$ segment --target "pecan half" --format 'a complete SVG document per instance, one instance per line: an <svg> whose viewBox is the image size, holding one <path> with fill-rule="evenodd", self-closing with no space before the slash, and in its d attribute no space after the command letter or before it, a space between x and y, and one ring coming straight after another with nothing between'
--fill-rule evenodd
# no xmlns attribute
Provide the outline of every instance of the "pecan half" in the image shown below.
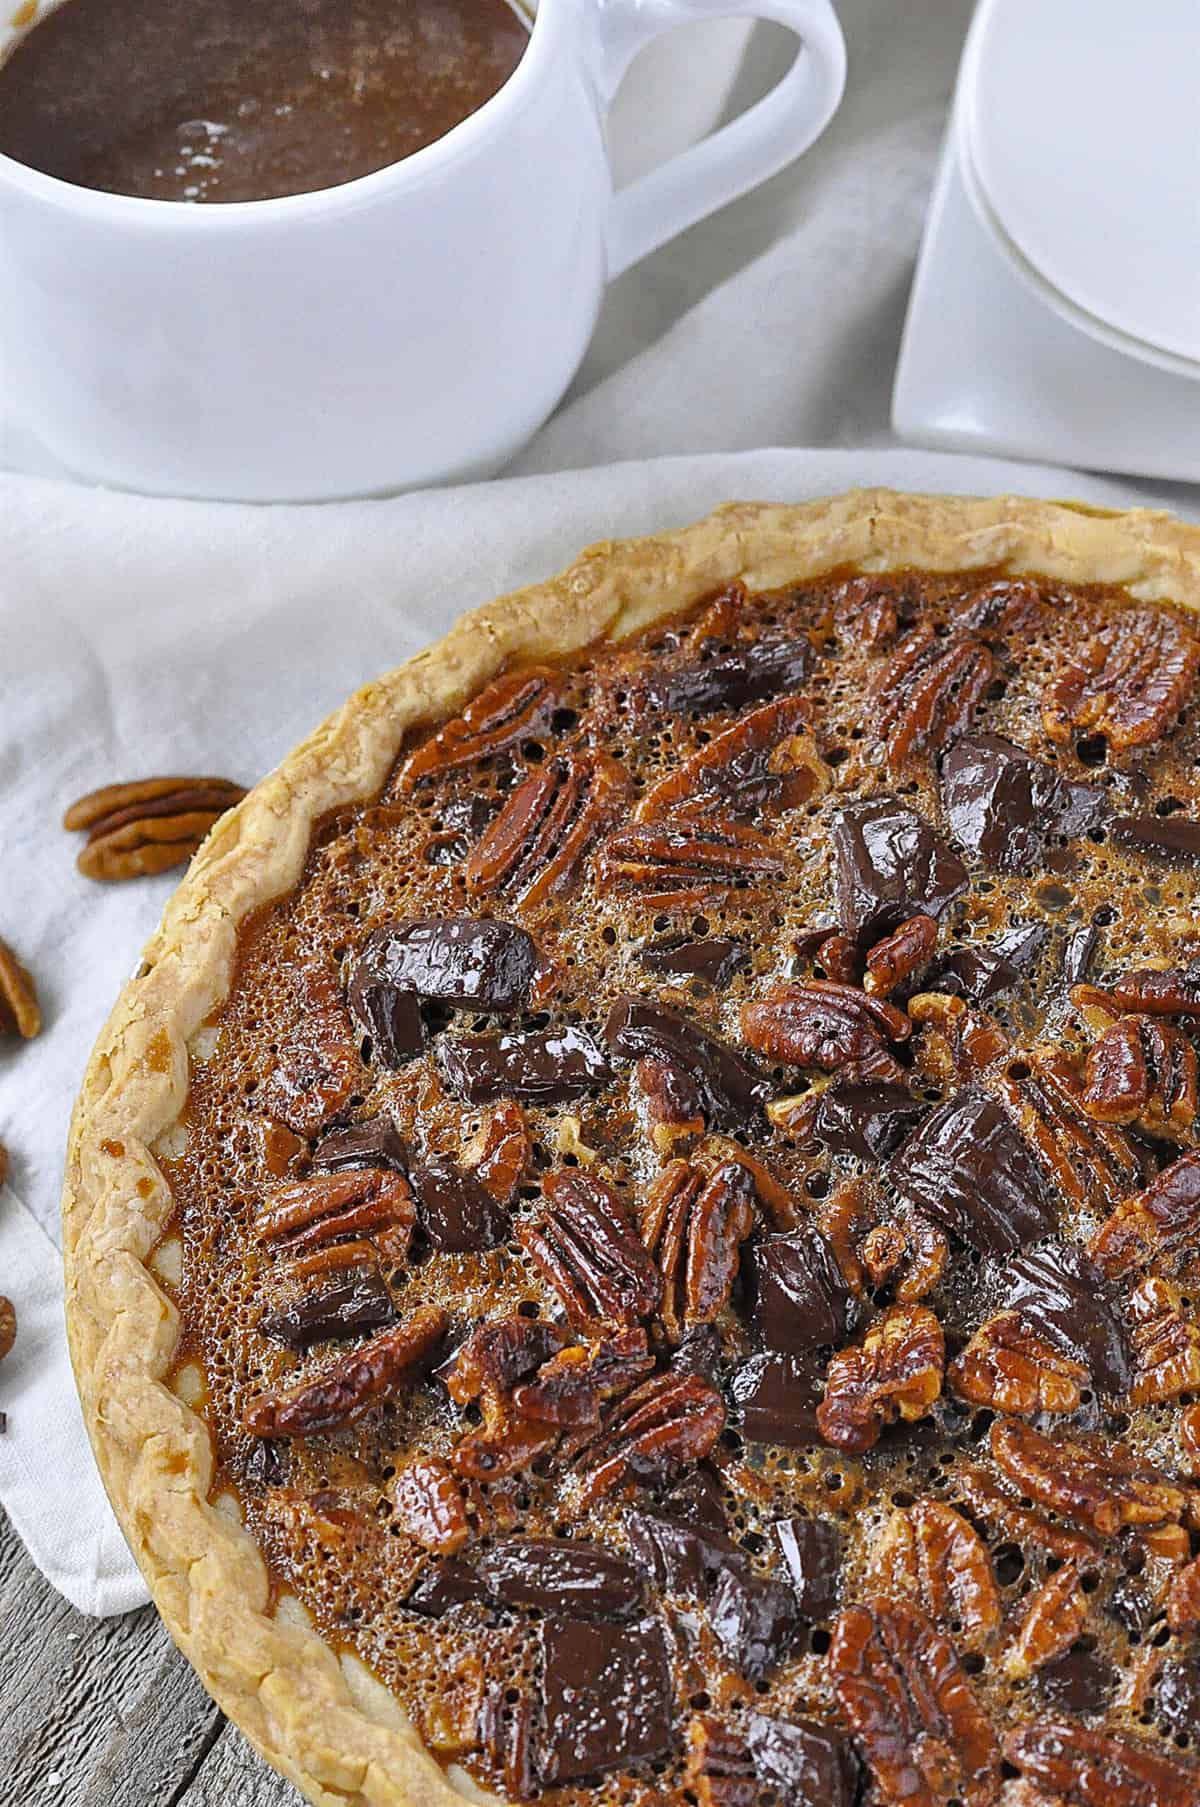
<svg viewBox="0 0 1200 1807"><path fill-rule="evenodd" d="M1074 1721L1025 1724L1006 1735L1003 1755L1027 1778L1048 1791L1065 1807L1193 1807L1200 1793L1200 1773L1162 1748L1112 1733L1087 1729Z"/></svg>
<svg viewBox="0 0 1200 1807"><path fill-rule="evenodd" d="M39 1033L41 1026L41 1015L34 982L29 972L18 960L10 946L0 938L0 1035L15 1033L23 1039L31 1039Z"/></svg>
<svg viewBox="0 0 1200 1807"><path fill-rule="evenodd" d="M1143 1191L1118 1203L1089 1244L1089 1253L1109 1278L1120 1279L1152 1268L1170 1276L1185 1270L1200 1253L1200 1152L1190 1150L1161 1172Z"/></svg>
<svg viewBox="0 0 1200 1807"><path fill-rule="evenodd" d="M632 891L649 907L662 909L690 907L735 891L751 891L784 875L785 861L773 843L746 824L703 819L632 827L609 836L601 848L598 861L601 878L623 890Z"/></svg>
<svg viewBox="0 0 1200 1807"><path fill-rule="evenodd" d="M1185 1316L1179 1288L1163 1278L1146 1277L1134 1291L1129 1302L1133 1327L1132 1337L1137 1369L1129 1397L1135 1405L1160 1404L1179 1397L1182 1393L1200 1390L1200 1325Z"/></svg>
<svg viewBox="0 0 1200 1807"><path fill-rule="evenodd" d="M842 1714L862 1744L882 1800L891 1807L932 1807L964 1798L976 1807L994 1801L999 1785L999 1750L991 1727L950 1642L920 1613L904 1605L879 1602L845 1608L836 1623L829 1661Z"/></svg>
<svg viewBox="0 0 1200 1807"><path fill-rule="evenodd" d="M825 1441L855 1455L874 1446L883 1428L899 1417L910 1423L924 1416L941 1391L944 1362L944 1341L941 1327L935 1315L920 1304L891 1307L871 1324L861 1344L839 1351L830 1361L825 1380L825 1396L817 1411L818 1426Z"/></svg>
<svg viewBox="0 0 1200 1807"><path fill-rule="evenodd" d="M648 823L673 815L721 814L739 818L792 808L825 794L832 777L807 728L808 706L802 697L786 696L748 712L676 766L644 794L634 814L637 822Z"/></svg>
<svg viewBox="0 0 1200 1807"><path fill-rule="evenodd" d="M646 1056L635 1066L632 1086L639 1112L651 1142L660 1158L668 1159L683 1152L704 1134L705 1120L702 1094L696 1081L679 1062Z"/></svg>
<svg viewBox="0 0 1200 1807"><path fill-rule="evenodd" d="M893 771L901 768L910 754L936 753L970 728L979 702L997 673L996 659L984 643L968 633L941 640L930 623L911 632L892 655L872 686L871 696L876 709L875 718L886 742L888 762Z"/></svg>
<svg viewBox="0 0 1200 1807"><path fill-rule="evenodd" d="M386 1259L399 1262L405 1257L415 1220L415 1206L408 1183L402 1176L379 1169L360 1168L318 1174L284 1185L267 1195L255 1219L255 1230L262 1241L278 1244L290 1254L322 1248L346 1239L365 1239Z"/></svg>
<svg viewBox="0 0 1200 1807"><path fill-rule="evenodd" d="M323 975L310 975L306 984L306 1004L311 997L311 1005L282 1044L258 1095L264 1108L299 1136L313 1137L345 1109L364 1079L360 1054L345 1006L327 985Z"/></svg>
<svg viewBox="0 0 1200 1807"><path fill-rule="evenodd" d="M869 1590L883 1598L910 1598L934 1619L953 1631L966 1648L976 1648L988 1641L1001 1624L1001 1604L988 1550L976 1531L959 1512L940 1501L924 1500L909 1508L894 1510L873 1546L865 1577Z"/></svg>
<svg viewBox="0 0 1200 1807"><path fill-rule="evenodd" d="M1044 597L1035 584L1019 579L998 579L954 605L952 618L955 628L968 630L989 638L1006 635L1028 625L1042 610Z"/></svg>
<svg viewBox="0 0 1200 1807"><path fill-rule="evenodd" d="M1081 1079L1062 1052L1045 1046L1012 1066L998 1079L999 1089L1024 1134L1070 1204L1085 1209L1107 1204L1111 1209L1143 1180L1141 1159L1121 1127L1096 1121L1083 1109Z"/></svg>
<svg viewBox="0 0 1200 1807"><path fill-rule="evenodd" d="M602 1404L625 1393L650 1374L656 1364L644 1329L632 1328L614 1332L586 1347L567 1347L541 1365L531 1379L513 1389L513 1404L523 1418L565 1429L598 1426Z"/></svg>
<svg viewBox="0 0 1200 1807"><path fill-rule="evenodd" d="M161 872L189 860L221 815L245 797L245 788L226 779L206 777L156 777L107 786L81 797L64 813L63 826L69 830L88 830L88 840L76 859L81 874L105 882Z"/></svg>
<svg viewBox="0 0 1200 1807"><path fill-rule="evenodd" d="M535 907L562 895L571 887L594 840L617 812L629 785L620 763L604 754L571 753L557 755L535 770L515 790L476 845L463 870L468 891L476 895L509 895L526 907Z"/></svg>
<svg viewBox="0 0 1200 1807"><path fill-rule="evenodd" d="M867 954L864 990L876 996L885 996L907 980L931 957L937 942L937 925L931 917L919 914L906 920L890 935L873 946Z"/></svg>
<svg viewBox="0 0 1200 1807"><path fill-rule="evenodd" d="M900 614L895 590L885 581L873 576L861 576L849 580L841 586L834 598L833 620L840 637L851 644L872 649L881 648L896 637L900 624Z"/></svg>
<svg viewBox="0 0 1200 1807"><path fill-rule="evenodd" d="M445 1462L433 1457L425 1457L408 1463L397 1472L388 1487L398 1523L425 1549L440 1555L452 1555L470 1539L471 1529L466 1498L458 1481Z"/></svg>
<svg viewBox="0 0 1200 1807"><path fill-rule="evenodd" d="M13 1303L6 1297L0 1294L0 1360L4 1359L11 1351L15 1343L17 1330L16 1312Z"/></svg>
<svg viewBox="0 0 1200 1807"><path fill-rule="evenodd" d="M632 1326L658 1309L662 1281L652 1259L625 1216L615 1194L601 1180L566 1167L546 1176L543 1182L543 1202L540 1212L516 1224L516 1238L542 1271L564 1306L569 1321L581 1329L603 1323Z"/></svg>
<svg viewBox="0 0 1200 1807"><path fill-rule="evenodd" d="M1011 1044L997 1022L985 1012L971 1007L961 998L947 993L930 992L915 994L907 1003L908 1016L921 1030L914 1043L915 1060L920 1074L948 1092L983 1073L1011 1051Z"/></svg>
<svg viewBox="0 0 1200 1807"><path fill-rule="evenodd" d="M473 764L510 749L535 736L547 725L562 689L562 676L549 668L533 666L503 674L485 687L462 711L418 747L403 762L388 788L388 796L410 790L422 781Z"/></svg>
<svg viewBox="0 0 1200 1807"><path fill-rule="evenodd" d="M911 1211L904 1220L892 1220L874 1227L859 1244L857 1253L871 1285L876 1288L888 1282L894 1283L897 1303L916 1303L928 1295L942 1278L949 1260L950 1248L946 1235L919 1212Z"/></svg>
<svg viewBox="0 0 1200 1807"><path fill-rule="evenodd" d="M1126 608L1103 626L1043 689L1042 720L1046 732L1053 741L1066 745L1078 733L1103 735L1116 753L1157 741L1186 703L1200 663L1200 643L1165 611Z"/></svg>
<svg viewBox="0 0 1200 1807"><path fill-rule="evenodd" d="M1175 1015L1200 1016L1200 967L1192 966L1188 968L1141 968L1132 970L1117 981L1112 988L1112 995L1121 1010L1156 1015Z"/></svg>
<svg viewBox="0 0 1200 1807"><path fill-rule="evenodd" d="M994 1423L990 1435L990 1450L1001 1471L1033 1502L1107 1538L1126 1526L1150 1526L1179 1521L1187 1505L1187 1493L1150 1466L1138 1463L1120 1447L1049 1438L1015 1419Z"/></svg>
<svg viewBox="0 0 1200 1807"><path fill-rule="evenodd" d="M1069 1563L1046 1578L1030 1597L1012 1646L1005 1660L1005 1672L1012 1679L1024 1679L1041 1666L1064 1654L1081 1634L1088 1612L1088 1597L1083 1588L1077 1564Z"/></svg>
<svg viewBox="0 0 1200 1807"><path fill-rule="evenodd" d="M884 1041L903 1042L911 1033L911 1023L903 1011L857 988L825 980L786 981L771 989L763 999L742 1005L740 1020L743 1039L752 1049L768 1058L801 1067L815 1067L830 1073L852 1062L866 1063L873 1075L885 1060L889 1068L893 1063L885 1056Z"/></svg>
<svg viewBox="0 0 1200 1807"><path fill-rule="evenodd" d="M396 1326L382 1332L361 1347L339 1358L319 1375L291 1387L267 1390L249 1402L242 1413L243 1426L252 1436L271 1438L303 1437L341 1427L359 1418L373 1403L387 1395L414 1365L434 1350L444 1334L449 1320L440 1308L422 1307Z"/></svg>
<svg viewBox="0 0 1200 1807"><path fill-rule="evenodd" d="M490 1422L519 1382L528 1378L569 1343L567 1331L545 1319L513 1316L477 1324L446 1367L439 1372L451 1398L461 1407L481 1398L486 1422Z"/></svg>
<svg viewBox="0 0 1200 1807"><path fill-rule="evenodd" d="M532 1160L532 1142L521 1105L512 1099L501 1101L494 1105L482 1124L477 1136L465 1151L465 1165L473 1171L478 1181L496 1202L502 1205L510 1204Z"/></svg>
<svg viewBox="0 0 1200 1807"><path fill-rule="evenodd" d="M688 1756L684 1780L703 1807L753 1807L759 1798L760 1788L749 1747L739 1732L708 1715L697 1715L689 1724L687 1735Z"/></svg>
<svg viewBox="0 0 1200 1807"><path fill-rule="evenodd" d="M1088 1114L1101 1122L1137 1126L1148 1133L1180 1142L1191 1141L1198 1108L1196 1048L1181 1029L1148 1015L1126 1015L1109 1025L1088 1053L1081 1101Z"/></svg>
<svg viewBox="0 0 1200 1807"><path fill-rule="evenodd" d="M619 1401L597 1434L580 1454L580 1506L585 1509L618 1488L666 1479L709 1455L725 1427L725 1406L719 1391L697 1376L663 1373L650 1378Z"/></svg>
<svg viewBox="0 0 1200 1807"><path fill-rule="evenodd" d="M1080 1407L1082 1391L1090 1384L1088 1367L1061 1352L1043 1337L1036 1334L1018 1312L1007 1310L983 1323L947 1370L947 1385L957 1394L971 1403L1007 1414L1025 1416L1040 1413L1072 1413Z"/></svg>
<svg viewBox="0 0 1200 1807"><path fill-rule="evenodd" d="M679 1342L687 1328L713 1322L728 1303L738 1271L740 1245L754 1227L756 1188L753 1176L738 1162L725 1162L709 1175L697 1166L680 1160L669 1163L652 1187L643 1210L641 1224L642 1238L657 1262L663 1279L662 1318L672 1342Z"/></svg>

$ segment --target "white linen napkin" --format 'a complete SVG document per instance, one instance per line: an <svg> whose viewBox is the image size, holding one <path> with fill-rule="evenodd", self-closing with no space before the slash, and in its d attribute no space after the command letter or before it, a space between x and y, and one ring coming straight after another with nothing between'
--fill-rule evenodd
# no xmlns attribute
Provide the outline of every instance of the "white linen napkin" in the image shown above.
<svg viewBox="0 0 1200 1807"><path fill-rule="evenodd" d="M91 1043L179 875L102 887L75 872L76 841L58 826L65 804L97 784L155 772L216 772L251 783L358 685L439 635L461 611L558 568L588 541L680 525L727 498L797 500L862 484L945 491L1068 494L1118 506L1151 494L1056 470L911 452L777 451L644 462L333 507L239 507L138 499L35 478L0 478L0 929L37 978L46 1028L28 1045L0 1039L0 1137L11 1149L11 1186L0 1198L0 1291L16 1302L18 1345L0 1368L0 1406L9 1418L0 1442L0 1499L46 1576L82 1611L116 1613L146 1597L94 1475L77 1408L62 1335L57 1216L67 1118Z"/></svg>

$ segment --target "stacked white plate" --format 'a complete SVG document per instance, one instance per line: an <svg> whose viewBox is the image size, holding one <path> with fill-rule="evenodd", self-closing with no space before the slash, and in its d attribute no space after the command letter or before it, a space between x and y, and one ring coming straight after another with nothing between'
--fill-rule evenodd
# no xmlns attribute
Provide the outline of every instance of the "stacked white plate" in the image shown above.
<svg viewBox="0 0 1200 1807"><path fill-rule="evenodd" d="M928 443L1020 453L1105 469L1200 480L1200 5L1197 0L1156 0L1137 8L1125 0L981 0L964 52L952 122L915 282L894 396L894 422L901 435Z"/></svg>

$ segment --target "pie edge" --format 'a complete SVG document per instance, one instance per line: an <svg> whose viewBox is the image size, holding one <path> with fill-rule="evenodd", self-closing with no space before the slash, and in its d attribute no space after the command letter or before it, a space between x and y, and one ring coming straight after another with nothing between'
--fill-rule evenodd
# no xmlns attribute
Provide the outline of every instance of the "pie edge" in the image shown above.
<svg viewBox="0 0 1200 1807"><path fill-rule="evenodd" d="M187 1093L188 1043L229 991L238 925L248 912L290 891L301 875L314 819L381 788L406 729L448 716L510 659L567 655L602 637L621 639L740 577L752 591L814 576L844 564L866 570L999 568L1076 582L1118 582L1142 600L1174 602L1200 611L1200 528L1156 510L1106 511L1078 503L917 495L875 488L797 505L731 503L679 531L593 545L556 577L509 594L461 618L444 639L357 692L219 822L182 880L96 1043L72 1117L62 1198L67 1332L85 1421L105 1487L162 1617L216 1700L265 1758L315 1803L352 1807L437 1807L486 1796L460 1770L457 1785L428 1751L392 1694L354 1657L338 1658L309 1625L269 1613L267 1568L249 1531L208 1501L214 1454L205 1422L162 1382L174 1355L179 1316L147 1264L173 1203L152 1147L177 1121Z"/></svg>

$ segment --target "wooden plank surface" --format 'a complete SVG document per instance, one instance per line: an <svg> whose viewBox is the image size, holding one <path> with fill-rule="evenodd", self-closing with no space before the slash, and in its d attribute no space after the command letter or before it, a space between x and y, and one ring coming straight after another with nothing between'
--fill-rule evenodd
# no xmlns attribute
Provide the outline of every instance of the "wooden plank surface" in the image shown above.
<svg viewBox="0 0 1200 1807"><path fill-rule="evenodd" d="M57 1595L30 1562L4 1515L0 1515L0 1802L46 1801L56 1807L243 1807L302 1807L301 1795L267 1767L217 1709L149 1606L121 1618L93 1619L79 1614Z"/></svg>

